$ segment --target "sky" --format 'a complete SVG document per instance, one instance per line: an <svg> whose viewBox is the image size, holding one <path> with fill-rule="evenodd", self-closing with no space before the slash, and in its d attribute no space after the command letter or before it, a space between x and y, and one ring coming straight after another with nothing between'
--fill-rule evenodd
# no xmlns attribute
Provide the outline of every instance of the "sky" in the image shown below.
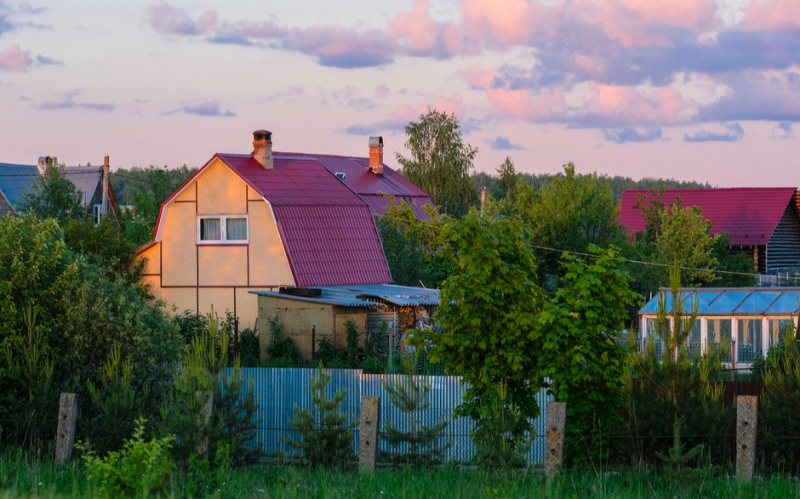
<svg viewBox="0 0 800 499"><path fill-rule="evenodd" d="M432 108L456 116L465 141L478 149L474 169L492 174L509 155L520 173L555 173L572 160L578 172L702 181L717 186L798 186L800 147L800 0L384 0L257 0L147 2L130 0L0 1L0 162L34 164L39 156L56 156L68 165L99 164L108 153L113 167L203 165L216 153L251 153L253 130L270 129L275 151L368 156L368 136L384 136L386 164L397 167L396 154L407 156L404 127Z"/></svg>

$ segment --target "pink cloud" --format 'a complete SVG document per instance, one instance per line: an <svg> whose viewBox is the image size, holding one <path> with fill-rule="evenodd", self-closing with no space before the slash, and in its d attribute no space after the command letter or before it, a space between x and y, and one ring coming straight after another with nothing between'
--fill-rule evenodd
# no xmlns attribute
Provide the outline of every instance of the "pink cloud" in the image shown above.
<svg viewBox="0 0 800 499"><path fill-rule="evenodd" d="M168 34L185 35L203 35L212 27L216 24L218 15L216 11L210 10L203 12L197 20L193 20L187 12L166 3L150 6L148 10L148 21L151 27L157 31Z"/></svg>
<svg viewBox="0 0 800 499"><path fill-rule="evenodd" d="M22 50L18 45L14 45L4 52L0 52L0 70L19 72L21 72L29 70L33 63L30 53L31 52Z"/></svg>
<svg viewBox="0 0 800 499"><path fill-rule="evenodd" d="M461 31L458 26L450 22L443 23L435 21L429 14L429 5L427 0L415 0L410 11L398 14L388 21L388 31L393 38L397 39L404 52L413 56L450 57L456 54L465 53L476 53L476 47L468 47L464 45Z"/></svg>
<svg viewBox="0 0 800 499"><path fill-rule="evenodd" d="M744 24L746 28L756 30L776 30L796 28L800 27L800 10L796 0L769 0L765 1L751 0L747 9Z"/></svg>

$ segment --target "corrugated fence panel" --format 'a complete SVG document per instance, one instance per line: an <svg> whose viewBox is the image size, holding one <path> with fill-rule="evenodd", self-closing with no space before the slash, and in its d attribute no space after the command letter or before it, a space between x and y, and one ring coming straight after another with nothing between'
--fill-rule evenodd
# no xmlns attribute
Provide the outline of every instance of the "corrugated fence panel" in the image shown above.
<svg viewBox="0 0 800 499"><path fill-rule="evenodd" d="M311 409L311 378L316 375L317 369L283 368L242 368L244 379L252 381L259 406L257 414L260 430L256 441L271 455L294 452L284 443L285 439L298 438L290 428L289 421L294 415L295 407ZM429 427L444 417L449 423L445 431L444 441L448 441L452 444L445 455L447 460L469 461L474 453L474 447L468 435L473 425L469 418L452 419L452 412L461 401L466 388L458 376L414 376L417 380L431 384L428 408L418 412L419 421ZM350 420L354 425L354 453L358 445L358 434L357 427L360 411L360 400L362 396L380 396L381 423L380 428L381 433L389 423L402 430L408 427L406 416L391 402L384 386L384 381L406 383L406 375L382 375L364 374L359 370L326 370L331 377L327 390L329 398L340 388L348 391L342 410L350 415ZM540 463L544 460L545 411L546 403L554 399L543 390L536 396L542 415L532 422L537 433L529 455L529 463ZM393 447L382 439L379 444L380 450L391 451Z"/></svg>

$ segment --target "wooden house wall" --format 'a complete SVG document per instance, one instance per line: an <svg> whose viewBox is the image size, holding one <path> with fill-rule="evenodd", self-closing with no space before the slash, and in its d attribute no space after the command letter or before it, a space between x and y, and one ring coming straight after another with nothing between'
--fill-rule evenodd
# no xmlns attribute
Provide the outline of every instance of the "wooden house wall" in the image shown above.
<svg viewBox="0 0 800 499"><path fill-rule="evenodd" d="M793 202L787 206L767 246L765 258L766 268L767 273L779 271L789 268L796 268L800 267L800 219Z"/></svg>

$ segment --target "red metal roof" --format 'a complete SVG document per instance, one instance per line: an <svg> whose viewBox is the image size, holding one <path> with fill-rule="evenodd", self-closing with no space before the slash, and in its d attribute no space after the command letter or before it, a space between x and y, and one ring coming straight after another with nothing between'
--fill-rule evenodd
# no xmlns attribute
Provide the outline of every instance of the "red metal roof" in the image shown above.
<svg viewBox="0 0 800 499"><path fill-rule="evenodd" d="M312 156L274 154L274 169L266 170L249 155L217 154L218 158L226 164L257 192L271 203L297 286L392 283L392 280L369 205L339 180Z"/></svg>
<svg viewBox="0 0 800 499"><path fill-rule="evenodd" d="M696 206L702 210L704 215L712 224L711 234L715 234L724 230L732 235L732 245L743 246L766 245L771 237L779 221L787 206L793 199L795 188L721 188L719 189L675 189L665 190L661 202L668 206L675 204L676 197L680 196L683 207ZM627 229L631 239L635 233L644 232L645 224L640 210L633 208L640 194L650 199L654 194L647 190L626 190L621 198L619 220L623 228Z"/></svg>
<svg viewBox="0 0 800 499"><path fill-rule="evenodd" d="M397 205L404 201L411 205L417 217L424 220L430 219L427 214L421 207L427 205L434 206L427 193L384 164L384 175L376 175L370 171L368 158L360 158L315 154L311 155L294 153L274 153L275 160L307 159L315 161L321 164L331 173L345 173L344 178L340 179L347 187L360 196L370 205L373 215L380 216L384 215L388 206L384 194L395 196Z"/></svg>

